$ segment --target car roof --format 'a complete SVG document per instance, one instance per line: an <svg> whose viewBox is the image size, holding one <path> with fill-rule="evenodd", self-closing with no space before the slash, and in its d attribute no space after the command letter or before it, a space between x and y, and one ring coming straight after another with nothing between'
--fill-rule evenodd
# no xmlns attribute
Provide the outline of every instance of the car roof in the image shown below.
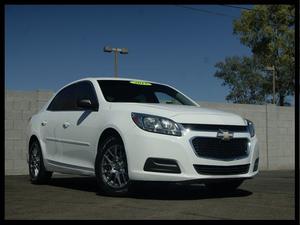
<svg viewBox="0 0 300 225"><path fill-rule="evenodd" d="M123 78L117 77L85 77L87 78L83 78L79 80L77 80L73 82L71 83L73 83L86 80L92 80L96 81L101 80L116 80L133 81L138 81L149 82L154 84L158 84L167 85L162 83L150 81L149 80L145 80L134 78L125 78L121 77Z"/></svg>
<svg viewBox="0 0 300 225"><path fill-rule="evenodd" d="M123 78L117 77L108 77L102 76L104 77L88 77L77 80L70 83L66 85L57 91L55 95L54 96L61 90L66 87L72 84L76 83L80 81L88 81L97 82L99 80L116 80L133 81L137 81L148 82L153 84L157 84L167 86L174 89L178 91L177 89L167 84L145 80L133 78L129 78L121 77ZM187 96L185 96L189 99L197 105L199 104L195 102L195 101L191 99ZM184 95L183 92L182 94Z"/></svg>

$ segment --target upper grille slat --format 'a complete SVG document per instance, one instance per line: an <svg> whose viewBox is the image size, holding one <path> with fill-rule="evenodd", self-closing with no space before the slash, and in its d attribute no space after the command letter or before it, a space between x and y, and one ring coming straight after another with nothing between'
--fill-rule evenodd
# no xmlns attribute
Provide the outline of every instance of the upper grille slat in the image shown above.
<svg viewBox="0 0 300 225"><path fill-rule="evenodd" d="M226 130L232 132L240 132L245 133L243 132L248 132L248 128L247 126L235 125L225 125L199 124L190 124L185 123L181 124L184 128L189 129L195 131L202 131L213 132L217 132L221 129L222 130Z"/></svg>
<svg viewBox="0 0 300 225"><path fill-rule="evenodd" d="M221 160L233 160L239 158L247 157L248 155L248 139L246 138L234 138L228 141L222 140L218 138L206 137L197 137L192 140L193 147L194 146L195 153L200 157L209 158Z"/></svg>

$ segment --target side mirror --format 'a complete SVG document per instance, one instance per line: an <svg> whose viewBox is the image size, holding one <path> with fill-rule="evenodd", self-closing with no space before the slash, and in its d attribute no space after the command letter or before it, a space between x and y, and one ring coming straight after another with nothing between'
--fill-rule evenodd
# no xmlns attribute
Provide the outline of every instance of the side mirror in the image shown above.
<svg viewBox="0 0 300 225"><path fill-rule="evenodd" d="M77 102L77 107L84 109L95 110L96 110L96 109L95 105L92 104L90 99L79 99Z"/></svg>

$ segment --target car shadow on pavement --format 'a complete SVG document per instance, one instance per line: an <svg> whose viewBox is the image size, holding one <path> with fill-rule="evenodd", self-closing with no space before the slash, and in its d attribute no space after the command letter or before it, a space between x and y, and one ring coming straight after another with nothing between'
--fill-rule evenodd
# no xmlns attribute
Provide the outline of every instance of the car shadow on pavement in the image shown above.
<svg viewBox="0 0 300 225"><path fill-rule="evenodd" d="M233 191L228 192L222 191L218 191L218 192L207 189L204 185L200 184L187 185L172 183L158 183L148 184L146 183L139 188L135 188L134 191L130 192L130 197L140 199L166 200L190 200L216 198L225 198L240 197L244 197L248 196L252 194L252 192L239 188Z"/></svg>
<svg viewBox="0 0 300 225"><path fill-rule="evenodd" d="M96 180L94 177L54 177L56 178L52 178L48 183L48 185L53 186L82 191L91 192L97 192L98 190Z"/></svg>
<svg viewBox="0 0 300 225"><path fill-rule="evenodd" d="M139 182L138 185L133 185L128 195L122 197L131 198L141 199L164 200L189 200L217 198L245 197L253 194L252 192L245 190L241 187L233 191L227 192L217 191L219 192L214 192L209 190L203 185L199 184L187 185L171 183L149 182ZM99 192L95 178L91 177L70 177L64 178L52 178L48 185L70 189L89 192L94 192L100 196L107 196L100 192Z"/></svg>

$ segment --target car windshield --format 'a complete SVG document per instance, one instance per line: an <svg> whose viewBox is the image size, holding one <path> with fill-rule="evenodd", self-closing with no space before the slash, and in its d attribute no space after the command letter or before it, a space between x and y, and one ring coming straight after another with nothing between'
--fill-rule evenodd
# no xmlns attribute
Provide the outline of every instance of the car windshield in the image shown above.
<svg viewBox="0 0 300 225"><path fill-rule="evenodd" d="M163 85L140 81L113 80L98 80L101 89L105 99L109 102L124 102L147 103L174 104L195 106L195 104L183 95L177 91L167 86Z"/></svg>

